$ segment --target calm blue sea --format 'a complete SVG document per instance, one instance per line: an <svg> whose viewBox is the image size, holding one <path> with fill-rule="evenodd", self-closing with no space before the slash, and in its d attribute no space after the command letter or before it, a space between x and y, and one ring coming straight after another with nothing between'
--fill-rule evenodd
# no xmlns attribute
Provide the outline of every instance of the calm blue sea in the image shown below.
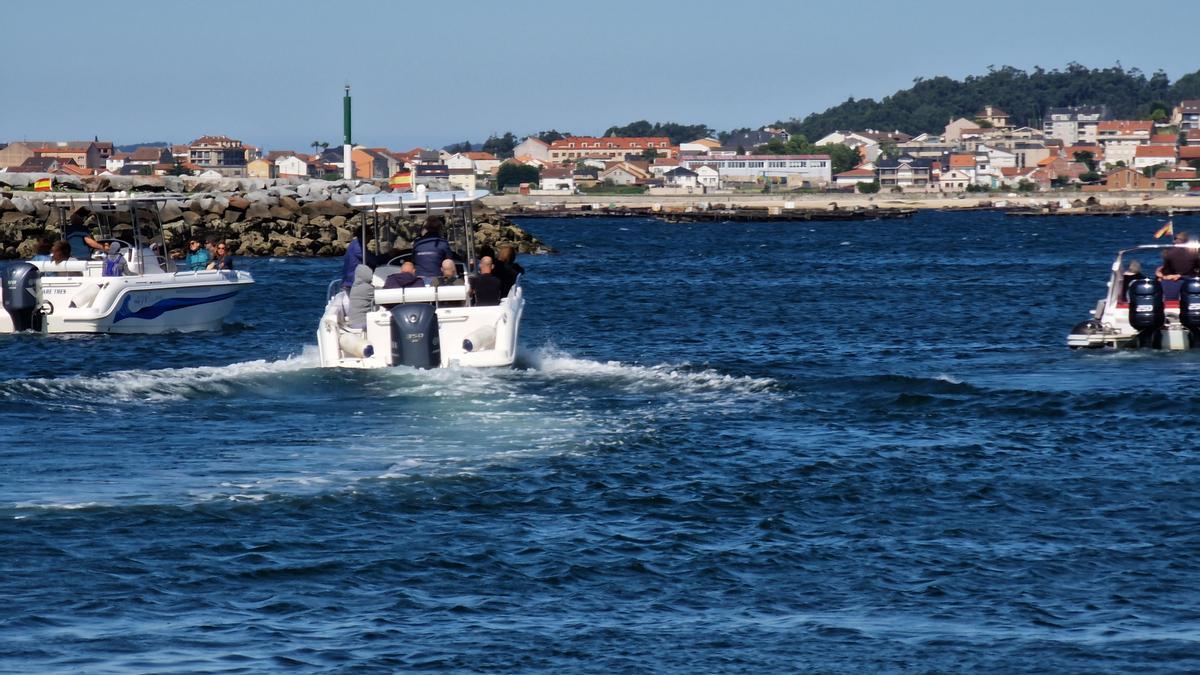
<svg viewBox="0 0 1200 675"><path fill-rule="evenodd" d="M521 259L529 274L519 369L347 372L316 369L314 331L336 260L245 260L258 280L223 333L150 337L0 337L0 672L191 673L463 671L629 673L765 672L1182 671L1200 669L1200 354L1069 352L1064 335L1095 306L1116 248L1147 241L1161 222L1152 218L1013 218L989 213L929 214L889 222L668 225L648 220L531 220L524 224L561 253Z"/></svg>

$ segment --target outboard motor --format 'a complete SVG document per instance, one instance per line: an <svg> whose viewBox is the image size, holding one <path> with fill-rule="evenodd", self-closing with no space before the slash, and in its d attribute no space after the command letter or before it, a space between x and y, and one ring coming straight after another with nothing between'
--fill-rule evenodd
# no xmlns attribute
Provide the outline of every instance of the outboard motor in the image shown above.
<svg viewBox="0 0 1200 675"><path fill-rule="evenodd" d="M40 273L38 267L26 262L15 262L5 266L2 282L3 308L11 317L15 331L30 330L33 326L34 311L38 304L36 293L36 286Z"/></svg>
<svg viewBox="0 0 1200 675"><path fill-rule="evenodd" d="M1180 291L1179 315L1180 323L1189 330L1192 347L1200 346L1200 278L1194 277L1187 277L1183 279Z"/></svg>
<svg viewBox="0 0 1200 675"><path fill-rule="evenodd" d="M1139 346L1150 346L1165 322L1162 285L1157 279L1140 278L1131 282L1128 289L1129 305L1129 321L1132 327L1138 331Z"/></svg>
<svg viewBox="0 0 1200 675"><path fill-rule="evenodd" d="M392 343L393 363L419 368L432 368L440 366L440 352L439 329L435 308L430 304L402 304L391 309L392 323Z"/></svg>

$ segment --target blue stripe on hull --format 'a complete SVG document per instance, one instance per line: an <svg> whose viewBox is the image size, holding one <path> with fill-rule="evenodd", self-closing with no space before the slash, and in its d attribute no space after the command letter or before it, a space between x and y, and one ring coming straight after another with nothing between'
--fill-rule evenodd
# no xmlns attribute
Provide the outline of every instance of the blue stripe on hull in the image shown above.
<svg viewBox="0 0 1200 675"><path fill-rule="evenodd" d="M148 320L157 318L167 312L190 307L217 302L237 296L238 290L227 293L203 298L169 298L134 311L128 309L132 294L126 296L116 314L113 320L114 324L125 319L131 318Z"/></svg>

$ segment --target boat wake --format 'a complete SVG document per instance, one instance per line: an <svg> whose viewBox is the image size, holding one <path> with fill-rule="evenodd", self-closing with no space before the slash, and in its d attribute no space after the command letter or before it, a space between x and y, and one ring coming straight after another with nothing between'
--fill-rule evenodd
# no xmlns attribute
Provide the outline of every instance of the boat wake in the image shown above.
<svg viewBox="0 0 1200 675"><path fill-rule="evenodd" d="M202 396L219 396L232 394L239 384L314 367L317 362L315 347L306 347L301 354L279 361L257 360L219 366L113 371L103 375L77 376L61 378L24 378L0 382L0 401L26 400L45 402L90 400L100 402L163 402L182 401Z"/></svg>

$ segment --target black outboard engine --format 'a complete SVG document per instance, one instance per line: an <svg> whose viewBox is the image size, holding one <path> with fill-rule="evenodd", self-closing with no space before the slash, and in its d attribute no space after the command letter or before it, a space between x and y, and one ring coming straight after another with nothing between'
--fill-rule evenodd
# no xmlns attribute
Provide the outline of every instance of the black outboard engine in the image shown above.
<svg viewBox="0 0 1200 675"><path fill-rule="evenodd" d="M392 350L394 363L419 368L433 368L440 366L440 351L439 328L435 309L431 304L402 304L392 308Z"/></svg>
<svg viewBox="0 0 1200 675"><path fill-rule="evenodd" d="M40 272L37 267L26 262L15 262L7 265L4 269L2 283L3 309L11 316L15 331L24 331L33 328L34 311L37 306L36 285Z"/></svg>
<svg viewBox="0 0 1200 675"><path fill-rule="evenodd" d="M1140 278L1132 281L1128 287L1129 307L1129 321L1132 327L1138 331L1139 346L1150 346L1157 341L1159 331L1165 323L1165 318L1162 285L1157 279Z"/></svg>
<svg viewBox="0 0 1200 675"><path fill-rule="evenodd" d="M1182 281L1180 290L1179 315L1180 323L1187 328L1190 334L1190 346L1195 347L1200 347L1200 278L1194 277L1185 277Z"/></svg>

